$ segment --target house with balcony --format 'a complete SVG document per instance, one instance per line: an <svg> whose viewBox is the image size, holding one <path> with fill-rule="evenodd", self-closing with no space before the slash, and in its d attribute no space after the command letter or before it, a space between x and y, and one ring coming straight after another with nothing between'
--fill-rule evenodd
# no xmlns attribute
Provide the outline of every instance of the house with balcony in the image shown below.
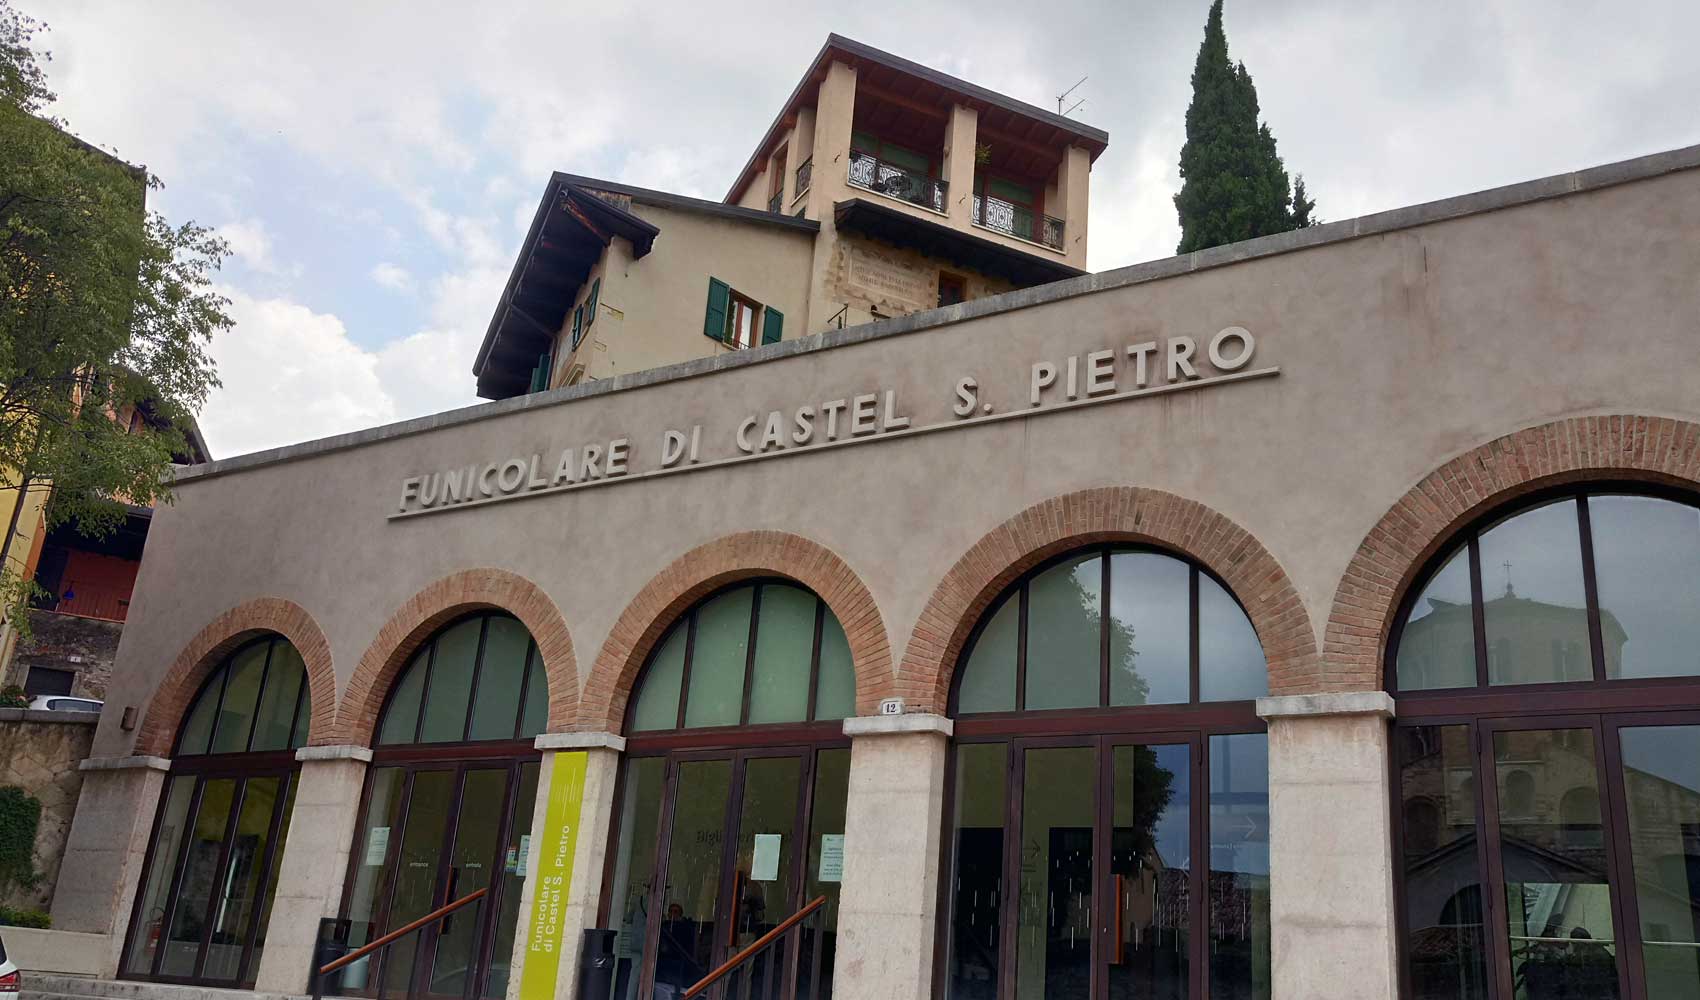
<svg viewBox="0 0 1700 1000"><path fill-rule="evenodd" d="M1109 141L1106 132L850 39L832 34L803 74L719 202L566 173L551 176L474 363L479 395L497 399L656 367L949 305L1086 273L1090 169Z"/></svg>
<svg viewBox="0 0 1700 1000"><path fill-rule="evenodd" d="M24 570L39 587L30 615L29 635L15 635L0 673L0 686L15 684L31 697L56 695L103 700L134 589L154 510L149 506L127 503L123 523L106 535L85 535L74 521L50 525L45 506L38 517ZM185 451L172 455L175 463L186 467L211 461L210 451L194 420L177 424L185 440ZM146 403L112 414L132 434L149 434L170 424Z"/></svg>

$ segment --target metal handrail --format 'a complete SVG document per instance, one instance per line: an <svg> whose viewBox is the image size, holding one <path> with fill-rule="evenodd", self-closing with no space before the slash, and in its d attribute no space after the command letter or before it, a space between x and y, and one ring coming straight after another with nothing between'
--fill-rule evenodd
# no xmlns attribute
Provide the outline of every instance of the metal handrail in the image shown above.
<svg viewBox="0 0 1700 1000"><path fill-rule="evenodd" d="M482 888L419 918L319 968L313 986L313 999L318 1000L323 995L322 988L324 977L380 950L400 939L418 931L485 897L488 893L488 888Z"/></svg>
<svg viewBox="0 0 1700 1000"><path fill-rule="evenodd" d="M778 924L682 993L681 1000L690 1000L752 958L825 904L828 898L824 895L816 898Z"/></svg>

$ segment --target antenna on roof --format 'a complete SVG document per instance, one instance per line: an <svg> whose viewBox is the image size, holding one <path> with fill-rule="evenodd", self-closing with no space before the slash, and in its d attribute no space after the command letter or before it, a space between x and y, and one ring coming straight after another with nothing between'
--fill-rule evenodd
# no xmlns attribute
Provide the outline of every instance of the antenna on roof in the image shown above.
<svg viewBox="0 0 1700 1000"><path fill-rule="evenodd" d="M1087 102L1084 98L1077 100L1065 110L1064 105L1068 97L1090 78L1084 75L1080 80L1057 96L1058 115L1066 116Z"/></svg>

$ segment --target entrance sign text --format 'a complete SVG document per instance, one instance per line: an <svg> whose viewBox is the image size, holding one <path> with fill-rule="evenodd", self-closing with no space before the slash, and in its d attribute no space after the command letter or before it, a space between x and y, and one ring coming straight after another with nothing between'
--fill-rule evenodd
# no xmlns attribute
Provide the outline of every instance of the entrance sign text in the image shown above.
<svg viewBox="0 0 1700 1000"><path fill-rule="evenodd" d="M1249 369L1256 345L1253 335L1242 327L1224 327L1201 347L1192 337L1178 336L1033 363L1027 374L1025 396L1002 409L983 396L981 384L972 376L959 377L947 391L950 419L916 426L895 389L869 391L783 409L751 413L729 428L707 429L701 424L663 430L647 454L626 437L571 445L554 454L539 453L478 462L404 479L393 519L727 465L1009 419L1020 419L1079 407L1279 374L1279 368ZM1200 375L1197 364L1206 359L1216 374ZM715 448L722 456L704 460L704 447Z"/></svg>
<svg viewBox="0 0 1700 1000"><path fill-rule="evenodd" d="M565 912L570 893L588 757L588 752L556 752L549 780L550 788L542 831L531 842L539 847L527 935L526 955L518 993L519 1000L554 1000L561 961Z"/></svg>

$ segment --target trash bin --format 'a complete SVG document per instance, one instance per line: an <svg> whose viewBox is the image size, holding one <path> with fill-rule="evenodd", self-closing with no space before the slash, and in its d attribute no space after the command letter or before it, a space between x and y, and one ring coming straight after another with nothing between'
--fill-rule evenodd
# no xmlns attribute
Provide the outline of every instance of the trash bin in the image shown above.
<svg viewBox="0 0 1700 1000"><path fill-rule="evenodd" d="M321 918L319 925L309 983L312 996L339 995L343 992L344 969L339 969L321 978L319 971L323 966L348 954L351 949L348 943L351 927L351 919Z"/></svg>
<svg viewBox="0 0 1700 1000"><path fill-rule="evenodd" d="M614 950L616 930L591 928L584 930L583 944L579 969L577 996L585 1000L608 997L612 990L616 964Z"/></svg>

